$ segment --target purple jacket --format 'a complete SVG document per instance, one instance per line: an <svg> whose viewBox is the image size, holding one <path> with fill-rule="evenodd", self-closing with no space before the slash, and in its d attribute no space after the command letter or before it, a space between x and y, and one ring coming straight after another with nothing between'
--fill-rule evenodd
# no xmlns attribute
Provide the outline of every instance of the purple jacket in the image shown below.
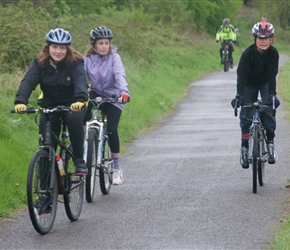
<svg viewBox="0 0 290 250"><path fill-rule="evenodd" d="M126 76L124 68L120 56L117 52L117 47L113 46L111 54L104 56L94 54L85 57L84 62L84 67L87 74L88 79L90 83L90 89L96 93L100 96L105 97L119 96L122 94L126 94L130 96L130 93L128 89L128 84L126 80ZM124 104L118 103L113 104L122 110L124 108Z"/></svg>

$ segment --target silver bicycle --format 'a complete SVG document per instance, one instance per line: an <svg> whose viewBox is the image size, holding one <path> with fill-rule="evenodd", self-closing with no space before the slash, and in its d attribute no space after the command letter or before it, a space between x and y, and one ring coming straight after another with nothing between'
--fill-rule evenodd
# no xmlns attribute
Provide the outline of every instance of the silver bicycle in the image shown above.
<svg viewBox="0 0 290 250"><path fill-rule="evenodd" d="M108 143L107 124L106 114L99 112L100 106L105 103L115 103L118 98L106 98L98 97L90 101L93 106L93 115L91 120L86 123L86 127L84 147L84 159L88 168L88 174L86 178L86 198L87 202L92 202L94 197L96 182L96 177L99 176L99 181L101 192L104 194L108 194L112 185L113 173L114 166L110 148Z"/></svg>

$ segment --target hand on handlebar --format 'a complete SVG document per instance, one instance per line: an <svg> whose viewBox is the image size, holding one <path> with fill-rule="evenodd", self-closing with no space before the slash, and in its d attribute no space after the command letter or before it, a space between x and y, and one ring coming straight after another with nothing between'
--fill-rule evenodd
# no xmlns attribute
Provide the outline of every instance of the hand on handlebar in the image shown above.
<svg viewBox="0 0 290 250"><path fill-rule="evenodd" d="M82 107L85 105L84 102L74 102L76 103L72 103L70 107L71 110L74 111L81 111Z"/></svg>
<svg viewBox="0 0 290 250"><path fill-rule="evenodd" d="M122 95L118 98L118 102L123 103L129 102L130 98L129 95L125 94L120 94Z"/></svg>
<svg viewBox="0 0 290 250"><path fill-rule="evenodd" d="M277 95L272 95L270 96L268 102L269 100L269 103L273 105L273 109L277 109L280 105L280 101L279 100L276 96Z"/></svg>
<svg viewBox="0 0 290 250"><path fill-rule="evenodd" d="M21 113L21 111L23 111L27 110L27 106L24 104L16 104L14 108L16 114L17 113Z"/></svg>
<svg viewBox="0 0 290 250"><path fill-rule="evenodd" d="M234 99L232 99L231 104L232 107L234 108L238 108L244 104L244 100L243 96L241 96L238 94L237 93Z"/></svg>

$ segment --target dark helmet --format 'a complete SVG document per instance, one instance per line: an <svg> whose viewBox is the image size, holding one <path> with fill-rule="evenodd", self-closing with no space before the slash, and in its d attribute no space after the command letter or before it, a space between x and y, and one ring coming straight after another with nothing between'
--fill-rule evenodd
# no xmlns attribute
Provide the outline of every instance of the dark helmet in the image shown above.
<svg viewBox="0 0 290 250"><path fill-rule="evenodd" d="M227 18L226 17L223 21L223 25L228 24L230 24L230 20Z"/></svg>
<svg viewBox="0 0 290 250"><path fill-rule="evenodd" d="M252 34L254 37L265 38L274 36L274 28L272 24L268 22L259 22L254 25L252 29Z"/></svg>
<svg viewBox="0 0 290 250"><path fill-rule="evenodd" d="M105 27L98 27L96 28L91 30L90 35L90 39L92 42L100 39L107 39L112 40L113 36L113 34L111 30Z"/></svg>
<svg viewBox="0 0 290 250"><path fill-rule="evenodd" d="M72 38L69 32L65 30L60 28L56 28L56 29L53 30L53 29L48 32L46 36L46 42L49 44L56 44L67 45L71 45L72 41Z"/></svg>

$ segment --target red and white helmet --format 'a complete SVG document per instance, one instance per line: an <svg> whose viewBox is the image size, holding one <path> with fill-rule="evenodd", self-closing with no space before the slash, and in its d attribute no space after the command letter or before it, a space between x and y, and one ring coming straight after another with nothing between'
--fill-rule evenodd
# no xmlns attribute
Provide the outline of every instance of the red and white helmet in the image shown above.
<svg viewBox="0 0 290 250"><path fill-rule="evenodd" d="M252 35L255 37L262 38L273 37L274 35L274 28L272 24L268 22L259 22L254 25L252 29Z"/></svg>

